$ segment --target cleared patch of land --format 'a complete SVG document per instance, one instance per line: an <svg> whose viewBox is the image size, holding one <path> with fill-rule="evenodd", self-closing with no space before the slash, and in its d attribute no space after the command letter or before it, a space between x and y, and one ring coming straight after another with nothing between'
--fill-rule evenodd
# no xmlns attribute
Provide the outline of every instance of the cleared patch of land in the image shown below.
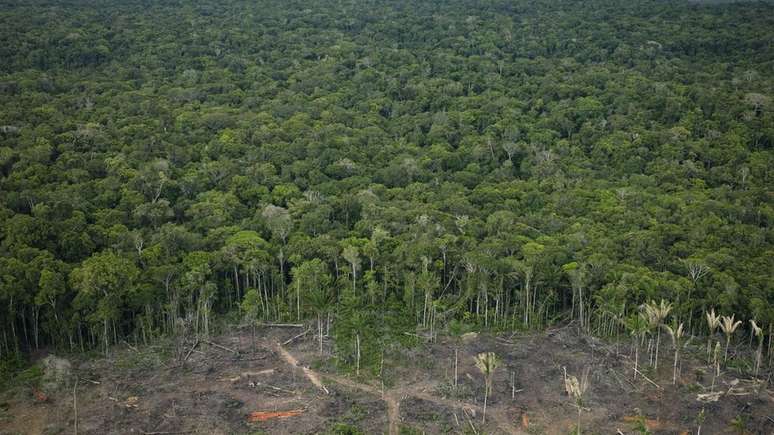
<svg viewBox="0 0 774 435"><path fill-rule="evenodd" d="M766 383L736 377L732 371L724 371L712 387L713 374L698 355L689 356L683 364L683 380L673 387L667 351L658 373L643 367L646 377L634 380L629 348L576 335L573 328L556 329L537 334L513 335L480 335L464 339L445 337L385 357L387 386L382 381L333 373L318 355L316 341L310 336L282 344L299 332L293 329L264 327L254 335L243 331L219 336L207 341L181 343L175 359L160 346L116 349L111 358L74 361L71 379L78 379L77 390L73 382L45 392L49 400L40 402L29 388L19 387L2 397L0 433L73 433L76 424L73 396L77 396L77 429L79 434L250 433L321 433L341 423L354 426L366 433L398 433L406 427L427 433L570 433L577 423L577 407L564 391L564 372L579 375L588 368L590 385L583 402L581 420L583 427L597 433L635 433L639 425L655 433L695 433L704 408L702 433L772 433L774 429L774 395ZM484 383L473 361L474 354L491 351L503 360L494 375L493 390L487 404L486 423L482 423ZM717 393L717 401L697 399L711 390ZM454 384L455 348L458 360L456 388Z"/></svg>

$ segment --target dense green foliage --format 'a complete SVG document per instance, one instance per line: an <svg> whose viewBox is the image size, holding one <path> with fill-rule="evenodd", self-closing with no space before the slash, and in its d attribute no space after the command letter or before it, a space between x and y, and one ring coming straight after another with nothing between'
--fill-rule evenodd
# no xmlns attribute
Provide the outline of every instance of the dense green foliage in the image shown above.
<svg viewBox="0 0 774 435"><path fill-rule="evenodd" d="M774 11L771 4L696 5L677 1L627 1L385 0L252 2L228 0L95 2L76 0L56 2L3 2L0 9L0 348L3 354L43 346L98 348L127 338L146 339L187 327L206 334L212 313L239 312L254 319L293 321L302 318L330 319L340 359L351 364L361 341L365 367L377 367L383 346L411 338L402 332L472 325L499 329L532 328L571 317L591 333L611 332L643 302L664 298L675 302L674 316L703 332L702 310L710 308L767 326L774 322L772 169L774 165Z"/></svg>

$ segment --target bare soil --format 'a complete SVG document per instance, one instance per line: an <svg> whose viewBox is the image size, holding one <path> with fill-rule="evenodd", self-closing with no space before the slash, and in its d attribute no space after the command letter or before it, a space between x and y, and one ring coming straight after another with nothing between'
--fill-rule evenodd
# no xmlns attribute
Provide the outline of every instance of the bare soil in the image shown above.
<svg viewBox="0 0 774 435"><path fill-rule="evenodd" d="M578 405L564 392L564 372L579 377L588 368L590 383L581 407L581 425L585 433L641 433L636 428L643 425L654 434L697 433L699 414L705 409L701 434L774 434L774 395L768 383L739 377L730 370L721 374L712 390L722 393L716 402L702 403L696 397L711 390L713 369L705 365L701 354L685 357L680 383L672 385L671 348L663 346L659 371L641 368L649 380L634 377L629 345L611 344L576 335L573 328L561 328L537 334L511 335L482 335L465 340L452 337L439 337L433 342L385 356L387 387L380 381L358 378L310 368L325 359L318 355L316 339L310 334L284 345L299 329L265 327L258 330L254 340L249 330L237 331L205 341L185 343L174 358L161 346L115 348L110 358L73 361L73 380L58 390L45 392L49 400L40 403L28 388L22 387L0 394L0 434L44 434L75 433L76 412L72 398L77 397L77 434L267 433L278 434L326 432L339 422L355 426L367 434L386 433L393 435L407 429L430 434L443 433L564 434L573 432L578 422ZM503 362L494 374L493 391L488 400L484 424L484 383L472 359L478 352L496 352ZM251 412L279 412L281 417L250 423ZM458 354L458 377L454 387L454 351ZM330 343L326 342L325 355L331 355ZM641 351L641 362L647 359L646 351Z"/></svg>

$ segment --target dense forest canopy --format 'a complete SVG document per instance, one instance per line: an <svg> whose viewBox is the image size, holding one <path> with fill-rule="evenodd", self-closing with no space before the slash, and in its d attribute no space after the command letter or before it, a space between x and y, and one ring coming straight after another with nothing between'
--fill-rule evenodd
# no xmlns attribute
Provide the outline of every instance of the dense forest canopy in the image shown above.
<svg viewBox="0 0 774 435"><path fill-rule="evenodd" d="M375 366L378 348L411 339L401 332L418 329L535 328L571 319L593 334L614 333L645 301L665 299L674 303L674 315L696 334L704 333L703 311L711 308L768 326L774 322L773 176L774 158L774 7L771 3L708 5L677 1L508 1L504 0L394 1L74 1L0 2L0 352L4 357L44 346L66 349L100 349L122 340L143 340L187 330L208 333L214 312L252 321L293 321L304 318L330 319L341 363L352 364L354 342L363 343L363 366Z"/></svg>

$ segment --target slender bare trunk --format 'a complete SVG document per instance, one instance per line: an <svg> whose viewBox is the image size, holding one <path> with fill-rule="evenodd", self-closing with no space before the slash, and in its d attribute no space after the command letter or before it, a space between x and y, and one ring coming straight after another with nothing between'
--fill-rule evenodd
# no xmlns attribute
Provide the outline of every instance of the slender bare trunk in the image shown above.
<svg viewBox="0 0 774 435"><path fill-rule="evenodd" d="M578 412L577 431L577 435L581 435L582 432L581 427L581 416L582 408L579 402L578 405Z"/></svg>
<svg viewBox="0 0 774 435"><path fill-rule="evenodd" d="M104 351L106 358L108 355L108 321L106 317L103 322L104 327L103 331L104 341Z"/></svg>
<svg viewBox="0 0 774 435"><path fill-rule="evenodd" d="M657 371L658 367L659 352L660 340L660 332L661 331L657 330L657 336L655 352L654 370Z"/></svg>
<svg viewBox="0 0 774 435"><path fill-rule="evenodd" d="M239 287L240 289L239 281L239 277L237 265L235 264L233 267L234 276L235 288L237 303L238 305L239 299Z"/></svg>
<svg viewBox="0 0 774 435"><path fill-rule="evenodd" d="M635 346L635 357L634 376L634 380L638 379L637 378L639 355L639 344L638 342Z"/></svg>
<svg viewBox="0 0 774 435"><path fill-rule="evenodd" d="M488 386L485 386L485 392L483 408L482 417L482 424L485 424L486 412L487 408L488 392Z"/></svg>
<svg viewBox="0 0 774 435"><path fill-rule="evenodd" d="M297 287L297 312L297 320L300 320L300 280L299 280L296 287Z"/></svg>
<svg viewBox="0 0 774 435"><path fill-rule="evenodd" d="M74 435L78 435L78 418L77 399L77 395L78 379L76 376L76 378L73 390L73 398L74 420Z"/></svg>
<svg viewBox="0 0 774 435"><path fill-rule="evenodd" d="M356 375L359 376L360 360L360 338L358 333L356 336Z"/></svg>
<svg viewBox="0 0 774 435"><path fill-rule="evenodd" d="M321 316L321 315L318 311L317 316L318 327L319 345L319 354L322 355L323 353L323 322Z"/></svg>
<svg viewBox="0 0 774 435"><path fill-rule="evenodd" d="M724 362L728 361L727 360L728 355L728 351L730 343L731 336L728 334L727 334L726 338L726 343L724 355Z"/></svg>
<svg viewBox="0 0 774 435"><path fill-rule="evenodd" d="M455 389L457 388L458 384L458 350L459 349L455 348L455 353L454 372L454 385Z"/></svg>
<svg viewBox="0 0 774 435"><path fill-rule="evenodd" d="M679 350L679 349L679 348L675 350L674 362L673 367L673 385L676 385L676 381L678 373Z"/></svg>
<svg viewBox="0 0 774 435"><path fill-rule="evenodd" d="M356 267L355 263L352 263L353 279L353 292L356 292Z"/></svg>

